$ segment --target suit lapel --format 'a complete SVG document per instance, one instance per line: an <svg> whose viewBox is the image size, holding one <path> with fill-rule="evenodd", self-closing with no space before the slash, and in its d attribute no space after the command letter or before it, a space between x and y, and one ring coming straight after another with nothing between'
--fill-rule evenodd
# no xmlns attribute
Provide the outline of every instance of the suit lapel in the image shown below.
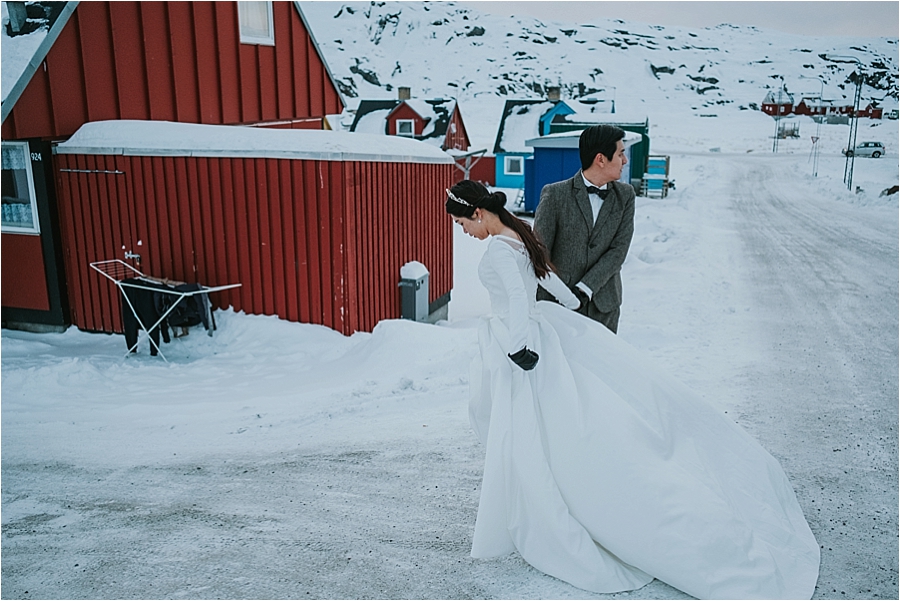
<svg viewBox="0 0 900 601"><path fill-rule="evenodd" d="M619 205L619 201L617 192L613 182L609 182L607 186L610 192L602 204L596 222L592 227L590 238L592 238L601 232L606 222L612 216ZM587 193L585 189L585 197Z"/></svg>
<svg viewBox="0 0 900 601"><path fill-rule="evenodd" d="M591 232L595 226L589 196L583 179L581 170L580 169L573 179L574 194L576 203L584 218L589 232Z"/></svg>

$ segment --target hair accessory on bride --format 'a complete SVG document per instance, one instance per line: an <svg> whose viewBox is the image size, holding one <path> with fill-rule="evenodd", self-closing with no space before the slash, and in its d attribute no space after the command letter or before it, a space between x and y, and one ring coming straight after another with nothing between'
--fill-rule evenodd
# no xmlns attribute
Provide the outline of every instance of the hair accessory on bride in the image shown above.
<svg viewBox="0 0 900 601"><path fill-rule="evenodd" d="M447 195L454 201L462 205L467 206L473 207L476 206L459 197L452 193L450 189L446 189Z"/></svg>

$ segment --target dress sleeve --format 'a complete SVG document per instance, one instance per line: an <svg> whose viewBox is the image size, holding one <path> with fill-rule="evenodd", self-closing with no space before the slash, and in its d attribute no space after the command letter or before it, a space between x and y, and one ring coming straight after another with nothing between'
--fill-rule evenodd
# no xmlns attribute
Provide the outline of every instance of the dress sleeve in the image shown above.
<svg viewBox="0 0 900 601"><path fill-rule="evenodd" d="M529 320L529 302L524 281L521 274L515 255L517 251L504 242L495 241L488 245L487 253L490 263L504 286L508 298L509 308L508 324L509 332L510 348L506 349L506 353L514 353L526 346Z"/></svg>
<svg viewBox="0 0 900 601"><path fill-rule="evenodd" d="M566 308L574 310L579 308L581 303L578 298L563 282L555 272L549 271L547 275L543 278L538 280L538 284L550 293Z"/></svg>

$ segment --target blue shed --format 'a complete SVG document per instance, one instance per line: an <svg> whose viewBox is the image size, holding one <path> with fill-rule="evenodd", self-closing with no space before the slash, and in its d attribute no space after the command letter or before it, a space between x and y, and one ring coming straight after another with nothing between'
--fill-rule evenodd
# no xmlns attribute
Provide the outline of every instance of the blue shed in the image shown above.
<svg viewBox="0 0 900 601"><path fill-rule="evenodd" d="M524 207L526 212L533 213L539 203L541 191L545 185L571 178L581 167L578 144L581 131L570 131L529 139L524 144L535 149L532 157L526 158L525 165ZM629 163L625 166L619 181L631 184L631 155L632 147L643 139L642 134L626 131L624 142Z"/></svg>

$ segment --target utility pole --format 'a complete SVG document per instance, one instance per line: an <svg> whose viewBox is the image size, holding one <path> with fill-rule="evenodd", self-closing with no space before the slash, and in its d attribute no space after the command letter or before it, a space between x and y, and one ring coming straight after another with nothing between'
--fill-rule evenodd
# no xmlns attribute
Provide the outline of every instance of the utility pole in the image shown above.
<svg viewBox="0 0 900 601"><path fill-rule="evenodd" d="M783 96L784 82L782 77L781 84L776 102L775 117L774 115L775 125L775 134L773 137L773 153L777 153L779 129L779 121L781 113L782 100Z"/></svg>
<svg viewBox="0 0 900 601"><path fill-rule="evenodd" d="M854 97L853 111L850 118L850 128L846 153L844 177L844 183L846 183L848 190L853 191L852 183L855 157L855 151L858 127L858 118L859 104L861 97L862 83L864 79L863 63L857 58L852 56L836 55L831 55L824 58L832 60L837 59L847 59L856 63L858 69L854 73L856 76L856 89Z"/></svg>
<svg viewBox="0 0 900 601"><path fill-rule="evenodd" d="M863 73L861 67L857 76L857 83L854 101L853 112L850 122L850 134L848 144L848 151L849 155L845 160L845 180L848 190L853 191L853 184L852 186L858 127L858 114L861 95ZM849 170L847 166L849 162Z"/></svg>

